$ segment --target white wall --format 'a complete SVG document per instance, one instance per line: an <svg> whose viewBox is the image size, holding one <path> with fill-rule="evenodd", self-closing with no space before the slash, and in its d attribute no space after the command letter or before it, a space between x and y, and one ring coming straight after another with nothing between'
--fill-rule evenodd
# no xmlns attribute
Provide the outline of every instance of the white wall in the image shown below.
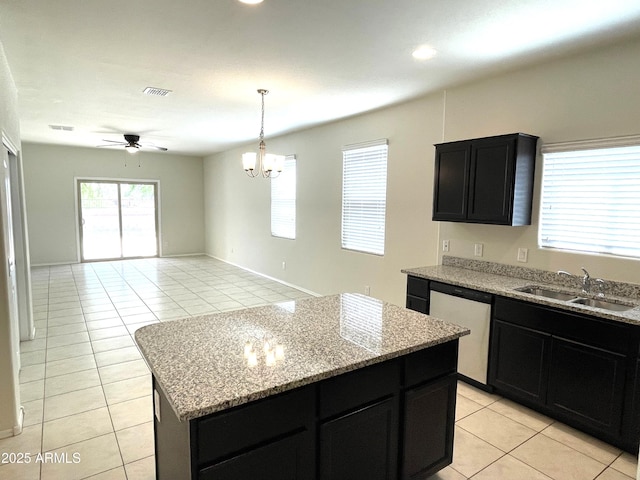
<svg viewBox="0 0 640 480"><path fill-rule="evenodd" d="M29 228L31 261L33 265L79 262L79 249L77 239L77 229L75 187L74 177L148 180L160 180L160 208L161 246L163 255L175 255L204 253L203 159L198 157L142 152L137 152L134 157L123 150L70 147L23 143L24 177ZM138 168L138 154L142 164Z"/></svg>
<svg viewBox="0 0 640 480"><path fill-rule="evenodd" d="M206 249L209 254L323 294L347 291L363 291L365 285L371 285L371 295L399 304L404 304L405 280L400 268L439 263L438 246L442 238L451 240L451 255L473 258L473 243L485 244L483 259L550 270L565 269L576 272L584 264L597 277L640 283L639 261L544 251L537 247L537 224L541 167L537 169L536 192L532 227L509 227L431 222L432 207L434 143L519 131L541 136L540 143L636 134L640 133L640 40L629 42L487 79L447 90L445 112L443 116L443 92L400 105L331 124L267 140L267 150L284 154L296 153L298 160L298 235L295 241L271 238L269 222L269 181L259 178L250 180L241 169L240 154L255 144L205 158L205 203ZM388 205L385 257L343 251L340 247L341 145L389 137ZM516 258L517 247L529 247L529 263L517 264ZM282 260L287 261L287 270L280 269Z"/></svg>
<svg viewBox="0 0 640 480"><path fill-rule="evenodd" d="M18 432L21 427L19 423L19 397L17 364L15 355L19 346L15 342L16 336L14 330L18 328L17 324L11 322L9 304L9 292L7 282L7 257L5 251L5 237L0 240L0 386L0 437ZM17 93L4 52L2 45L0 43L0 132L15 146L20 147L19 121L17 111ZM1 217L0 222L5 221Z"/></svg>

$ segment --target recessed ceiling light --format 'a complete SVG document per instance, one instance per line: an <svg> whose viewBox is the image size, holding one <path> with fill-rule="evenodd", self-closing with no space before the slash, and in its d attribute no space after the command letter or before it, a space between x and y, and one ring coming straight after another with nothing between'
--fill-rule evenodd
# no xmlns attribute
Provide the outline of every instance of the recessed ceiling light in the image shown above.
<svg viewBox="0 0 640 480"><path fill-rule="evenodd" d="M412 56L416 59L421 60L425 60L433 58L437 53L435 49L427 45L423 45L413 50Z"/></svg>
<svg viewBox="0 0 640 480"><path fill-rule="evenodd" d="M242 3L249 4L258 4L263 2L263 0L238 0Z"/></svg>

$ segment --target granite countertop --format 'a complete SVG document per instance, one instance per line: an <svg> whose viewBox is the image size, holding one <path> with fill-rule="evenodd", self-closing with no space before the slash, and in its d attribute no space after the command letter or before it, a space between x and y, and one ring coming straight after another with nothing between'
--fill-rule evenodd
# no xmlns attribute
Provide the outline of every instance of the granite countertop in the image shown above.
<svg viewBox="0 0 640 480"><path fill-rule="evenodd" d="M146 361L177 416L182 422L268 396L455 339L469 333L468 329L360 294L342 294L331 296L305 299L266 306L190 318L145 326L135 332L135 338ZM271 355L265 353L264 342L270 343Z"/></svg>
<svg viewBox="0 0 640 480"><path fill-rule="evenodd" d="M505 297L528 301L534 303L551 306L566 310L636 325L640 325L640 301L637 296L636 286L632 285L617 286L617 294L607 295L604 300L635 305L632 309L624 311L612 311L568 302L517 291L515 289L531 285L537 285L558 291L567 291L573 293L577 297L585 297L596 298L595 295L585 295L578 289L575 280L571 286L558 282L552 282L559 276L554 272L538 271L507 266L503 269L489 262L467 262L471 268L465 268L466 262L458 261L456 265L439 265L402 269L402 273L414 276L468 288ZM482 271L483 263L489 266L488 271ZM514 276L513 273L522 273L523 277ZM626 293L630 296L623 296L618 293Z"/></svg>

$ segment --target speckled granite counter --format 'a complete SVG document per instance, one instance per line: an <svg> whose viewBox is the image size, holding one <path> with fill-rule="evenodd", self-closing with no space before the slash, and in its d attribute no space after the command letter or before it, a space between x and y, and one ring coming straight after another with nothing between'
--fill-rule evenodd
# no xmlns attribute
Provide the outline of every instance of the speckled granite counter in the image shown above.
<svg viewBox="0 0 640 480"><path fill-rule="evenodd" d="M441 265L402 269L403 273L414 276L477 290L489 293L555 307L567 310L631 324L640 325L640 303L637 286L629 284L614 284L616 289L613 295L607 295L607 299L637 305L632 309L621 312L611 311L520 292L514 289L530 285L540 285L555 290L572 292L577 297L585 297L577 287L579 277L569 278L559 277L556 273L497 264L495 263L445 257L445 265Z"/></svg>
<svg viewBox="0 0 640 480"><path fill-rule="evenodd" d="M135 338L157 382L166 395L178 419L182 421L189 420L275 394L455 339L468 333L467 329L359 294L343 294L332 296L313 298L150 325L136 331ZM271 355L265 355L264 342L271 344Z"/></svg>

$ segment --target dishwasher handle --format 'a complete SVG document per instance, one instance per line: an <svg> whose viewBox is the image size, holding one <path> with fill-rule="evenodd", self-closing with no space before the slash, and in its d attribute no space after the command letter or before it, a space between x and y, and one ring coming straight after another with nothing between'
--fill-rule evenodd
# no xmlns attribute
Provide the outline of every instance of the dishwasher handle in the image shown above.
<svg viewBox="0 0 640 480"><path fill-rule="evenodd" d="M431 291L435 291L449 295L489 304L492 302L492 296L491 294L453 285L431 281L429 287Z"/></svg>

